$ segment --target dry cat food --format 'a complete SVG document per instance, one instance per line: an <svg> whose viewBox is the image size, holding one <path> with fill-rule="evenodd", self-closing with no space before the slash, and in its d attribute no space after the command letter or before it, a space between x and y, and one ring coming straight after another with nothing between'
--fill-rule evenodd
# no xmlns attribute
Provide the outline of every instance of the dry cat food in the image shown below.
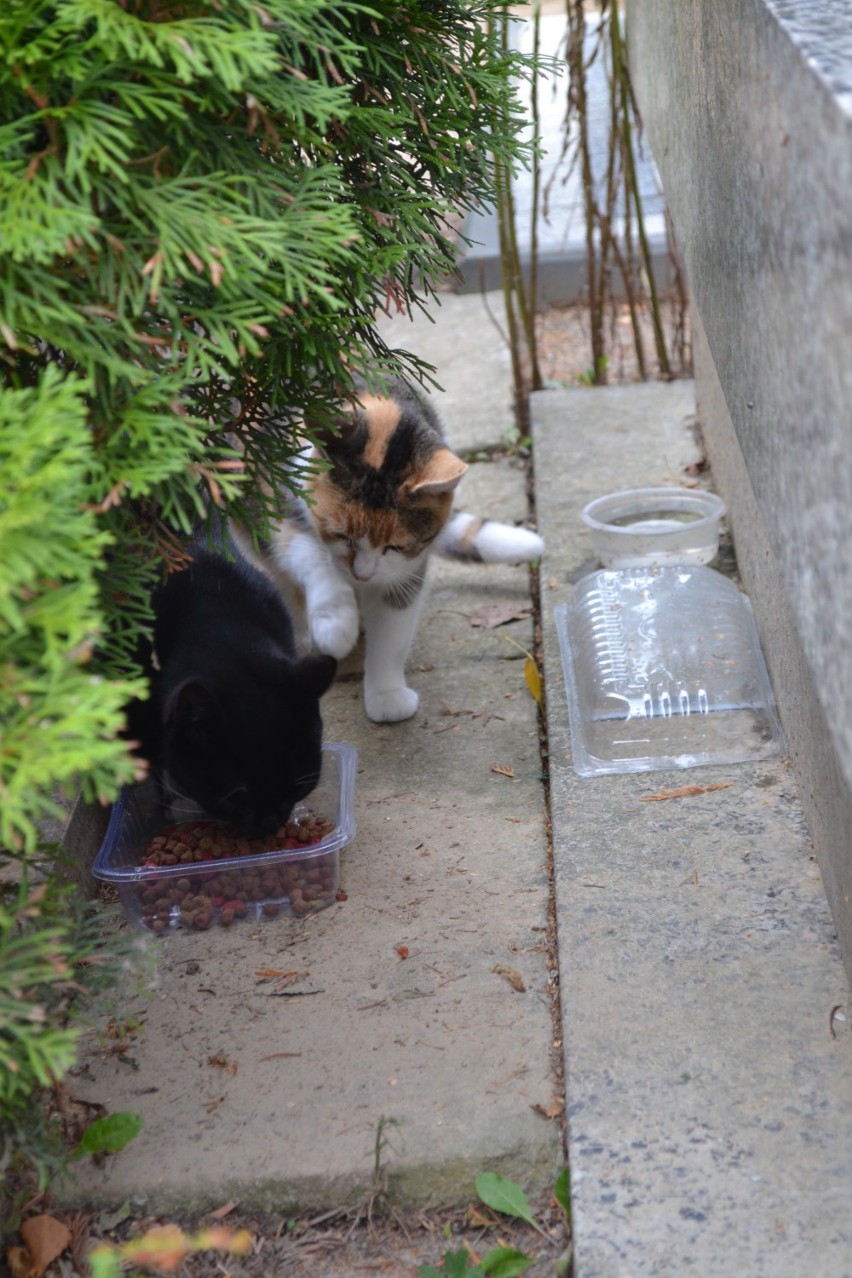
<svg viewBox="0 0 852 1278"><path fill-rule="evenodd" d="M306 811L267 837L243 838L218 822L204 820L167 827L148 842L141 861L144 868L161 867L167 871L161 876L147 877L137 889L143 925L158 934L178 925L204 930L217 921L225 927L248 916L270 918L287 908L297 915L305 915L329 905L337 890L338 853L297 856L294 852L321 843L334 829L333 823L319 814ZM241 858L253 858L243 866L233 864ZM256 858L275 853L266 863Z"/></svg>

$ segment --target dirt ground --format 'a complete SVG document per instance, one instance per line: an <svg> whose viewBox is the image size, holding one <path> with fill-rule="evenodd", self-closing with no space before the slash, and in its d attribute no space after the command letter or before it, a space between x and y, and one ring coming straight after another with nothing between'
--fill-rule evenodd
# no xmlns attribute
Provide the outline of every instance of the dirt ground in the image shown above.
<svg viewBox="0 0 852 1278"><path fill-rule="evenodd" d="M391 1278L419 1278L421 1266L430 1265L443 1275L465 1273L464 1261L443 1269L444 1253L466 1252L471 1266L492 1248L514 1247L534 1259L525 1271L529 1278L551 1278L569 1271L570 1225L553 1194L529 1205L542 1230L491 1210L474 1200L454 1210L399 1211L385 1200L378 1184L374 1198L358 1212L334 1212L294 1218L244 1213L238 1204L224 1204L211 1216L195 1219L151 1218L132 1213L61 1216L73 1235L70 1246L40 1275L8 1269L11 1278L85 1278L87 1271L86 1254L98 1240L117 1245L166 1226L177 1225L190 1237L210 1227L220 1227L233 1235L246 1230L250 1240L246 1254L239 1256L208 1250L182 1257L176 1252L169 1269L145 1272L169 1272L183 1278L355 1278L359 1275L387 1275ZM536 317L540 369L546 385L588 385L591 360L588 311L580 306L550 307ZM628 307L615 304L606 316L607 381L615 385L641 380ZM675 303L664 302L661 317L674 376L690 375L690 338ZM661 376L650 316L644 308L638 318L650 379ZM50 1213L51 1200L38 1194L30 1209Z"/></svg>
<svg viewBox="0 0 852 1278"><path fill-rule="evenodd" d="M588 384L592 364L589 311L584 306L550 306L537 316L537 335L540 370L545 383L567 386ZM608 308L604 321L605 346L607 350L606 379L609 384L624 384L642 380L629 310L626 304L614 303ZM687 317L683 316L677 303L665 298L660 307L662 329L671 375L675 377L691 376L691 342ZM657 352L651 315L646 303L638 308L637 325L645 358L647 379L654 380L663 376Z"/></svg>
<svg viewBox="0 0 852 1278"><path fill-rule="evenodd" d="M168 1221L130 1217L117 1228L105 1229L99 1218L86 1222L81 1219L80 1240L85 1251L98 1237L117 1243L128 1237L137 1238L160 1225L177 1223L190 1235L219 1223L235 1235L245 1229L251 1238L250 1251L241 1257L208 1251L186 1257L172 1272L180 1278L345 1278L376 1274L396 1278L418 1278L422 1265L431 1265L442 1274L459 1272L442 1268L445 1253L466 1253L470 1267L491 1250L500 1247L511 1247L533 1259L526 1273L531 1278L551 1278L566 1271L570 1255L570 1233L564 1214L555 1199L530 1204L543 1232L472 1203L461 1210L405 1212L374 1205L369 1220L365 1203L364 1214L356 1219L343 1213L293 1219L240 1213L237 1207L219 1222L208 1219ZM48 1277L76 1278L85 1271L75 1267L71 1258L64 1258L48 1271Z"/></svg>

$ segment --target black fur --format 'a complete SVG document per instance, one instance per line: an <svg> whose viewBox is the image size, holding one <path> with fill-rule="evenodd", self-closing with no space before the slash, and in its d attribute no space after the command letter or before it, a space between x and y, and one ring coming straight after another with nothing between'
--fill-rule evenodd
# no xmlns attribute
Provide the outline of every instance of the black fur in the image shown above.
<svg viewBox="0 0 852 1278"><path fill-rule="evenodd" d="M151 696L147 702L135 702L128 710L128 735L139 742L139 753L150 762L168 793L173 816L193 804L247 836L271 832L287 820L295 804L306 797L318 782L321 765L322 723L318 701L333 681L337 663L331 656L296 657L291 620L283 600L267 577L241 559L232 560L205 548L194 548L192 565L167 577L154 593L155 627L149 665Z"/></svg>

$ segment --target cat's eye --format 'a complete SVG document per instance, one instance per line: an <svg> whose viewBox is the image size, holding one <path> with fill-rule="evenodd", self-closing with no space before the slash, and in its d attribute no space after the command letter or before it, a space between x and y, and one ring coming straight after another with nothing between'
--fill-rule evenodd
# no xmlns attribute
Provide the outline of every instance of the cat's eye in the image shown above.
<svg viewBox="0 0 852 1278"><path fill-rule="evenodd" d="M390 550L396 553L403 554L405 549L399 545L388 545L384 547L382 554L387 554Z"/></svg>

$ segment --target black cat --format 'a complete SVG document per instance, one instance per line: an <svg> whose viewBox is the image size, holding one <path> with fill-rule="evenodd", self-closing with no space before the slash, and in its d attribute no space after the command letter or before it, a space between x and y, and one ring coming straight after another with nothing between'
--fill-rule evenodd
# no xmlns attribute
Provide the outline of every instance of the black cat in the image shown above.
<svg viewBox="0 0 852 1278"><path fill-rule="evenodd" d="M138 752L150 762L164 790L164 803L172 820L190 819L202 812L249 836L272 832L287 820L295 804L306 797L318 783L321 765L322 722L318 700L334 680L337 662L332 656L296 657L291 621L284 602L267 577L245 562L196 545L191 565L166 577L153 596L155 619L152 648L147 656L152 695L147 702L134 702L128 709L127 735L139 743Z"/></svg>

